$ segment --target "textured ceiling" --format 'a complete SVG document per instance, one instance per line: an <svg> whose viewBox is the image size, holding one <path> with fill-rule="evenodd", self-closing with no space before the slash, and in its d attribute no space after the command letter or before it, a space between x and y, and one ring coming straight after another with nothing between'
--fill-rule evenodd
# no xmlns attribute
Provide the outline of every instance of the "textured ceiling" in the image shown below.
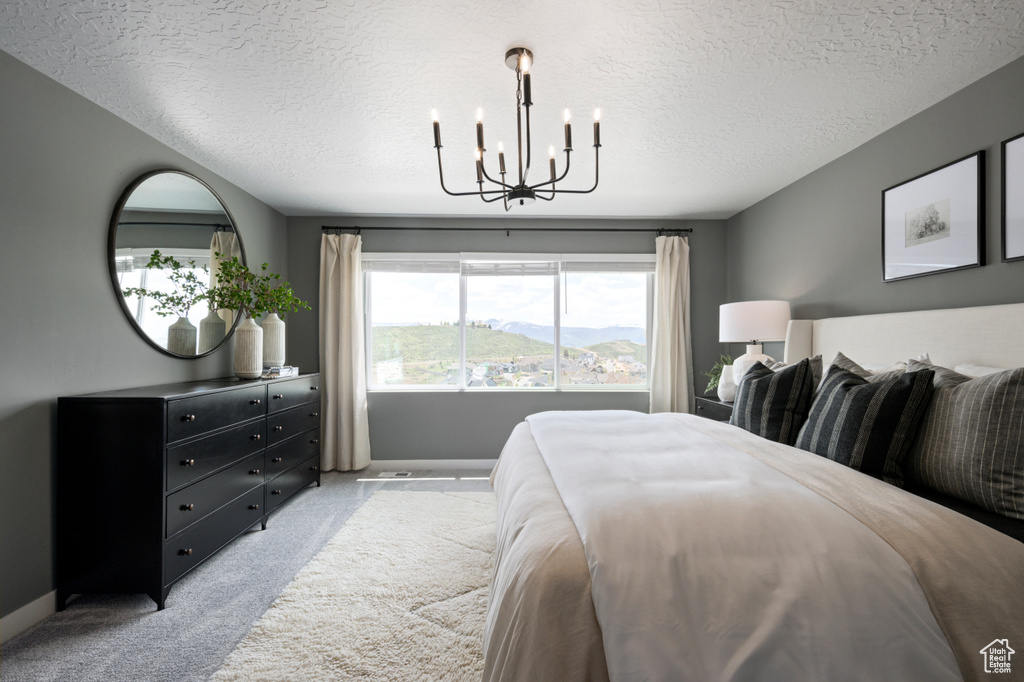
<svg viewBox="0 0 1024 682"><path fill-rule="evenodd" d="M450 189L473 190L476 107L483 107L489 155L503 139L510 165L515 129L515 75L503 64L505 49L522 44L533 50L534 152L545 175L548 144L562 145L561 109L574 113L574 167L564 187L590 187L593 171L590 123L595 106L602 110L601 186L590 196L565 196L512 211L525 216L726 217L750 205L1024 53L1024 5L1020 2L829 0L587 0L499 2L492 0L5 0L0 6L0 47L287 214L502 215L501 206L441 193L429 119L431 107L440 111L446 182Z"/></svg>

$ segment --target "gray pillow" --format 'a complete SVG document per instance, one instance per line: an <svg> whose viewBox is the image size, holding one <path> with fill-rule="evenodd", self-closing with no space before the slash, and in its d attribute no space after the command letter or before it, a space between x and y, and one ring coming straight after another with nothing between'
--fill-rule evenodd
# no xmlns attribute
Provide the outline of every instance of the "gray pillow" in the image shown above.
<svg viewBox="0 0 1024 682"><path fill-rule="evenodd" d="M841 352L837 352L836 358L833 361L831 366L837 366L871 382L876 382L891 379L903 373L906 369L906 363L900 362L875 372L867 369L846 356Z"/></svg>
<svg viewBox="0 0 1024 682"><path fill-rule="evenodd" d="M918 437L904 465L908 478L913 482L1012 518L1024 519L1024 367L972 379L948 369L911 361L907 371L923 368L935 370L934 396L922 422Z"/></svg>
<svg viewBox="0 0 1024 682"><path fill-rule="evenodd" d="M813 386L817 388L821 381L823 374L823 362L822 357L820 354L808 359L812 377ZM773 361L765 364L768 368L775 372L794 365L778 361Z"/></svg>
<svg viewBox="0 0 1024 682"><path fill-rule="evenodd" d="M792 445L805 418L812 399L813 386L809 359L805 359L775 373L758 361L748 372L738 388L730 423L772 441Z"/></svg>
<svg viewBox="0 0 1024 682"><path fill-rule="evenodd" d="M871 382L834 363L830 368L812 405L808 416L796 439L796 447L818 454L899 487L903 485L901 462L910 448L933 391L931 371L898 372L888 379Z"/></svg>

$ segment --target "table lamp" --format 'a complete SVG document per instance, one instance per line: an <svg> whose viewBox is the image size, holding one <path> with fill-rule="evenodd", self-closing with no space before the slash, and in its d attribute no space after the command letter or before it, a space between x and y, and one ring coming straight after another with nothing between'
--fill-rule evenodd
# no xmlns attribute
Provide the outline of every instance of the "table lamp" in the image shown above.
<svg viewBox="0 0 1024 682"><path fill-rule="evenodd" d="M788 323L791 318L790 305L788 301L772 300L761 300L724 304L720 306L720 343L746 343L746 353L733 361L733 371L734 381L738 384L746 373L755 363L769 361L769 357L764 355L761 343L765 341L785 341Z"/></svg>

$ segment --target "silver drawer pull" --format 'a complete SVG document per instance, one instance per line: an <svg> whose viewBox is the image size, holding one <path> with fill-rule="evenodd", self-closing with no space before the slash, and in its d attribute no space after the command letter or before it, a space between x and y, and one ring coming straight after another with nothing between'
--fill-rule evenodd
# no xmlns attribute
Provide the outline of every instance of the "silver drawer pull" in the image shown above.
<svg viewBox="0 0 1024 682"><path fill-rule="evenodd" d="M276 458L272 458L271 462L274 463L279 463L283 462L283 458L279 457L274 457Z"/></svg>
<svg viewBox="0 0 1024 682"><path fill-rule="evenodd" d="M178 553L181 556L190 556L193 554L193 550L190 548L186 548L188 549L180 549Z"/></svg>
<svg viewBox="0 0 1024 682"><path fill-rule="evenodd" d="M261 473L260 469L253 469L255 470L250 470L249 473L251 475L258 475Z"/></svg>
<svg viewBox="0 0 1024 682"><path fill-rule="evenodd" d="M283 430L283 426L274 426L273 429L273 431L278 432L282 432Z"/></svg>
<svg viewBox="0 0 1024 682"><path fill-rule="evenodd" d="M271 493L273 495L280 495L282 494L282 490L278 489L279 490L272 490Z"/></svg>
<svg viewBox="0 0 1024 682"><path fill-rule="evenodd" d="M273 399L283 399L284 395L282 394L275 394L274 396L273 394Z"/></svg>
<svg viewBox="0 0 1024 682"><path fill-rule="evenodd" d="M312 439L310 439L309 443L312 444L316 444L318 443L318 439L314 438Z"/></svg>
<svg viewBox="0 0 1024 682"><path fill-rule="evenodd" d="M180 510L184 512L185 511L190 511L194 510L194 504L190 504L186 505L181 505Z"/></svg>
<svg viewBox="0 0 1024 682"><path fill-rule="evenodd" d="M195 414L187 414L181 416L181 421L184 422L193 422L197 419Z"/></svg>
<svg viewBox="0 0 1024 682"><path fill-rule="evenodd" d="M309 414L311 415L309 416L314 417L318 417L319 415L319 413L317 412L313 412Z"/></svg>
<svg viewBox="0 0 1024 682"><path fill-rule="evenodd" d="M250 436L251 441L252 440L256 440L257 441L261 439L261 434L254 434Z"/></svg>
<svg viewBox="0 0 1024 682"><path fill-rule="evenodd" d="M259 504L252 504L254 505L249 505L249 510L259 510L260 507Z"/></svg>
<svg viewBox="0 0 1024 682"><path fill-rule="evenodd" d="M310 466L310 470L313 471L319 471L319 466L313 465L314 466Z"/></svg>
<svg viewBox="0 0 1024 682"><path fill-rule="evenodd" d="M254 400L250 400L250 405L260 405L261 403L261 399L252 399Z"/></svg>
<svg viewBox="0 0 1024 682"><path fill-rule="evenodd" d="M316 391L318 390L318 386L311 386L310 389L312 391Z"/></svg>
<svg viewBox="0 0 1024 682"><path fill-rule="evenodd" d="M186 459L181 461L181 465L186 467L195 465L195 460L193 459Z"/></svg>

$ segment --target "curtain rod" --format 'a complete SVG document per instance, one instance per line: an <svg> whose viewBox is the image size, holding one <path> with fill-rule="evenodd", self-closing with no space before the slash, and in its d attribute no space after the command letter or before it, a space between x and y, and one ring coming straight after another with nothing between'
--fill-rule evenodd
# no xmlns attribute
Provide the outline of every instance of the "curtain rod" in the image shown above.
<svg viewBox="0 0 1024 682"><path fill-rule="evenodd" d="M656 232L660 235L692 233L693 229L689 228L672 229L668 228L641 228L637 229L623 228L584 228L580 229L564 228L521 227L509 228L486 227L476 228L432 227L382 227L334 226L322 225L322 231L354 231L358 235L363 230L406 231L505 231L507 237L511 231L544 232Z"/></svg>
<svg viewBox="0 0 1024 682"><path fill-rule="evenodd" d="M173 221L119 221L117 225L140 226L170 226L193 227L211 227L218 231L233 231L232 225L219 223L197 223Z"/></svg>

